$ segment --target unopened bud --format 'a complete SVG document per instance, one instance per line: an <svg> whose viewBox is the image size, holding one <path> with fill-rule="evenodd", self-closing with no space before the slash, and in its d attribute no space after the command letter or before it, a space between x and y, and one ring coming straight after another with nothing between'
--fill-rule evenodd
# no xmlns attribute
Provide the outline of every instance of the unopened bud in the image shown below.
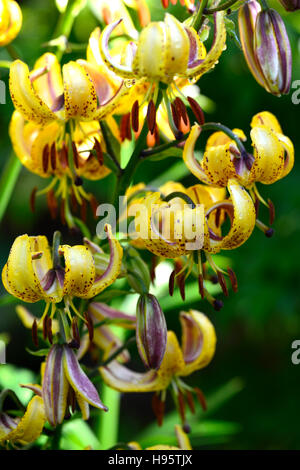
<svg viewBox="0 0 300 470"><path fill-rule="evenodd" d="M159 369L165 353L167 340L167 327L164 314L156 297L150 294L145 294L140 296L137 304L136 323L136 340L140 356L147 368L154 369Z"/></svg>
<svg viewBox="0 0 300 470"><path fill-rule="evenodd" d="M300 9L300 0L280 0L280 2L285 9L285 10L289 11L293 11L298 10Z"/></svg>

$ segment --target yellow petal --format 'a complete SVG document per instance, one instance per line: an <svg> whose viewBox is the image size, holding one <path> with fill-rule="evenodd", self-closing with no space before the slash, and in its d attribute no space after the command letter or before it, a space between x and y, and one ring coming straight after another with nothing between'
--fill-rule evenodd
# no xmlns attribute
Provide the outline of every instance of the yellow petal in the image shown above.
<svg viewBox="0 0 300 470"><path fill-rule="evenodd" d="M18 34L22 26L22 12L20 7L17 2L13 1L2 1L1 2L3 10L0 13L0 17L2 17L0 24L0 46L4 46L11 42Z"/></svg>
<svg viewBox="0 0 300 470"><path fill-rule="evenodd" d="M258 113L252 117L251 126L253 128L259 126L264 126L268 128L276 133L282 133L282 130L280 125L277 119L272 113L266 111Z"/></svg>
<svg viewBox="0 0 300 470"><path fill-rule="evenodd" d="M206 146L206 150L207 150L211 147L215 147L219 145L224 145L230 142L233 142L231 138L223 132L222 131L218 131L211 134L207 141ZM233 129L233 132L238 136L240 140L245 141L247 140L245 135L243 131L239 129Z"/></svg>
<svg viewBox="0 0 300 470"><path fill-rule="evenodd" d="M294 165L294 147L292 142L288 137L283 135L279 133L278 132L277 137L284 148L285 152L284 162L284 166L282 172L280 176L280 179L286 176L292 169Z"/></svg>
<svg viewBox="0 0 300 470"><path fill-rule="evenodd" d="M201 127L196 123L192 128L184 146L183 155L183 160L186 165L192 174L206 184L210 184L210 181L206 175L201 165L196 158L194 151L195 145L198 138L201 132Z"/></svg>
<svg viewBox="0 0 300 470"><path fill-rule="evenodd" d="M270 184L279 179L283 171L284 165L284 148L275 133L264 125L260 127L254 127L250 133L254 149L254 156L255 160L251 168L250 175L250 181L254 180L266 184Z"/></svg>
<svg viewBox="0 0 300 470"><path fill-rule="evenodd" d="M10 77L9 81L10 85L10 92L12 100L16 108L27 120L43 125L51 121L56 119L56 116L42 99L37 94L30 80L28 67L24 62L17 60L10 66Z"/></svg>
<svg viewBox="0 0 300 470"><path fill-rule="evenodd" d="M61 134L62 128L58 122L52 122L40 129L35 133L35 137L32 142L31 149L31 156L30 154L31 163L30 163L33 168L32 172L39 174L39 176L46 178L52 175L62 176L67 170L62 169L58 157L56 160L56 166L55 170L53 170L50 157L47 165L47 169L44 168L43 155L45 148L48 148L49 155L52 144L55 144L57 140Z"/></svg>
<svg viewBox="0 0 300 470"><path fill-rule="evenodd" d="M165 47L163 47L165 42L165 28L163 22L152 22L141 31L139 38L138 47L132 65L133 74L139 78L146 77L150 80L156 81L160 80L164 81L165 76L164 72L164 68L166 61L166 54L167 52Z"/></svg>
<svg viewBox="0 0 300 470"><path fill-rule="evenodd" d="M215 353L216 339L216 335L214 327L208 318L202 313L195 310L191 310L188 312L181 312L180 317L182 328L182 350L185 363L185 367L180 375L185 376L203 368L210 363Z"/></svg>
<svg viewBox="0 0 300 470"><path fill-rule="evenodd" d="M243 244L250 236L255 226L256 216L254 205L250 195L236 180L232 179L228 181L228 188L233 206L233 215L231 227L229 233L220 241L210 239L210 246L213 251L223 249L227 250L236 248Z"/></svg>
<svg viewBox="0 0 300 470"><path fill-rule="evenodd" d="M178 442L180 449L185 450L192 450L192 448L187 434L185 433L180 425L175 425L175 431Z"/></svg>
<svg viewBox="0 0 300 470"><path fill-rule="evenodd" d="M106 270L102 274L98 276L96 275L94 283L92 287L85 296L81 297L87 298L91 298L97 295L114 282L117 278L120 272L122 262L123 250L119 242L113 237L112 233L111 226L107 224L104 230L106 230L110 248L110 261L108 266Z"/></svg>
<svg viewBox="0 0 300 470"><path fill-rule="evenodd" d="M81 65L73 61L71 61L63 66L63 79L64 87L65 109L65 113L66 119L75 118L79 118L82 120L89 120L93 119L97 108L97 97L94 85L89 75Z"/></svg>
<svg viewBox="0 0 300 470"><path fill-rule="evenodd" d="M39 318L35 316L27 309L23 306L19 304L16 308L16 312L22 323L25 328L31 329L34 321L35 320L37 321L37 325L39 330L43 329L42 321L41 323ZM56 319L52 319L52 330L53 334L56 334L59 330L59 325L57 320Z"/></svg>
<svg viewBox="0 0 300 470"><path fill-rule="evenodd" d="M26 411L24 415L21 419L17 426L7 437L7 439L13 442L20 442L25 445L34 441L39 437L41 433L46 420L44 406L42 398L38 396L34 396L29 403Z"/></svg>
<svg viewBox="0 0 300 470"><path fill-rule="evenodd" d="M35 139L38 133L38 127L33 123L25 122L23 115L19 111L15 111L12 116L10 123L9 129L9 133L15 154L26 168L31 171L37 173L36 166L31 156L31 151L32 143Z"/></svg>
<svg viewBox="0 0 300 470"><path fill-rule="evenodd" d="M236 172L235 167L231 158L231 154L230 147L235 144L229 143L223 145L219 145L215 147L211 147L205 151L202 162L202 166L205 173L208 178L212 184L219 186L227 186L228 179L236 177Z"/></svg>
<svg viewBox="0 0 300 470"><path fill-rule="evenodd" d="M198 80L202 75L213 68L218 62L220 56L226 47L226 34L225 19L226 11L220 11L215 14L215 25L214 40L212 46L210 50L207 54L204 60L198 65L194 67L188 68L187 75L194 78Z"/></svg>
<svg viewBox="0 0 300 470"><path fill-rule="evenodd" d="M166 26L165 31L166 36L165 41L166 53L165 51L164 72L165 76L169 76L170 82L175 75L185 74L187 68L189 56L189 48L190 44L188 35L182 24L172 15L166 13L164 22Z"/></svg>
<svg viewBox="0 0 300 470"><path fill-rule="evenodd" d="M30 247L30 241L28 235L24 235L17 237L12 246L8 260L2 271L2 281L7 291L16 297L26 302L35 302L43 298L44 293L41 287L40 282L34 270Z"/></svg>
<svg viewBox="0 0 300 470"><path fill-rule="evenodd" d="M85 297L92 287L95 279L95 263L91 252L86 246L80 245L71 247L67 245L60 246L60 248L63 253L65 262L65 275L64 280L63 295L69 295L79 297Z"/></svg>
<svg viewBox="0 0 300 470"><path fill-rule="evenodd" d="M53 111L63 106L63 102L62 98L63 92L63 84L61 71L61 67L55 55L51 53L45 53L35 62L34 70L41 69L45 67L49 70L34 81L33 86L37 93L40 97ZM59 115L57 116L62 118L65 116L57 114Z"/></svg>

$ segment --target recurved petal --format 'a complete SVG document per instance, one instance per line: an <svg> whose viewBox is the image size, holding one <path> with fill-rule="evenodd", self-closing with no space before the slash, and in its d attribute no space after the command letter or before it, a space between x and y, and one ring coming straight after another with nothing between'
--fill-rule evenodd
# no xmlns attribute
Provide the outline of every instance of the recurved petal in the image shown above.
<svg viewBox="0 0 300 470"><path fill-rule="evenodd" d="M282 130L280 125L276 117L271 113L267 111L262 111L264 112L260 112L253 116L251 123L251 128L264 126L269 129L275 132L276 133L282 133Z"/></svg>
<svg viewBox="0 0 300 470"><path fill-rule="evenodd" d="M18 423L18 419L14 419L10 417L7 413L0 413L0 444L1 444L7 440L8 440L8 436L10 436L11 432L16 428Z"/></svg>
<svg viewBox="0 0 300 470"><path fill-rule="evenodd" d="M153 370L150 370L144 373L133 372L132 370L116 361L112 361L107 366L99 368L100 374L107 385L121 392L148 392L160 390L164 388L168 385L168 382L159 380L157 371Z"/></svg>
<svg viewBox="0 0 300 470"><path fill-rule="evenodd" d="M9 127L9 133L13 147L14 151L16 155L24 166L32 172L37 173L36 166L31 156L31 150L32 144L36 137L38 133L38 128L35 123L25 122L23 115L19 111L15 111L12 116Z"/></svg>
<svg viewBox="0 0 300 470"><path fill-rule="evenodd" d="M196 79L198 79L205 73L213 68L218 62L218 60L223 51L226 47L226 38L225 15L225 11L220 11L215 13L214 14L214 39L211 48L207 54L204 60L197 64L192 65L187 71L187 75Z"/></svg>
<svg viewBox="0 0 300 470"><path fill-rule="evenodd" d="M202 164L203 169L206 175L212 184L219 186L227 186L228 179L236 177L236 170L234 164L232 160L231 147L237 147L234 143L229 142L224 145L220 145L213 147L211 147L207 150L204 153Z"/></svg>
<svg viewBox="0 0 300 470"><path fill-rule="evenodd" d="M254 150L254 157L255 159L250 172L250 179L266 184L270 184L279 179L283 171L284 165L284 148L276 134L267 127L262 126L260 127L254 127L250 133Z"/></svg>
<svg viewBox="0 0 300 470"><path fill-rule="evenodd" d="M185 73L188 65L190 44L188 33L182 24L172 15L166 13L164 22L166 26L165 32L166 36L165 41L166 52L164 66L164 73L172 78L175 74L178 75Z"/></svg>
<svg viewBox="0 0 300 470"><path fill-rule="evenodd" d="M81 245L72 246L64 245L59 248L63 254L65 262L65 275L64 280L63 295L69 295L79 297L86 296L93 285L95 278L95 266L94 259L91 252L88 247Z"/></svg>
<svg viewBox="0 0 300 470"><path fill-rule="evenodd" d="M104 411L108 411L107 407L102 403L100 399L97 391L93 384L82 370L74 353L72 349L69 346L65 345L63 347L63 367L68 381L70 385L73 389L80 397L91 405Z"/></svg>
<svg viewBox="0 0 300 470"><path fill-rule="evenodd" d="M33 261L31 256L30 241L28 235L23 235L16 238L12 246L7 262L2 271L2 280L5 287L8 292L23 301L32 303L44 298L44 293L41 287L40 282L33 268Z"/></svg>
<svg viewBox="0 0 300 470"><path fill-rule="evenodd" d="M24 445L35 441L40 435L44 426L46 419L45 411L43 402L42 398L38 396L34 396L29 403L27 407L26 411L24 415L19 422L17 427L5 438L13 442L19 442Z"/></svg>
<svg viewBox="0 0 300 470"><path fill-rule="evenodd" d="M288 137L278 133L277 137L284 148L285 152L284 161L284 165L283 170L280 176L280 179L286 176L292 169L294 165L294 146L292 142Z"/></svg>
<svg viewBox="0 0 300 470"><path fill-rule="evenodd" d="M181 372L181 375L186 376L197 370L201 369L208 365L214 356L216 343L216 335L214 327L208 318L202 313L195 310L191 310L188 312L180 312L180 320L182 328L182 350L185 363L184 371Z"/></svg>
<svg viewBox="0 0 300 470"><path fill-rule="evenodd" d="M46 416L50 424L54 426L63 422L67 404L67 399L69 388L69 384L63 366L63 346L57 344L52 346L47 357L44 375L43 374L42 392L42 396L44 403Z"/></svg>
<svg viewBox="0 0 300 470"><path fill-rule="evenodd" d="M200 163L196 158L194 151L197 140L200 135L201 131L201 127L196 123L192 128L184 146L183 154L183 158L184 162L193 175L195 176L203 182L207 184L211 184L205 173Z"/></svg>
<svg viewBox="0 0 300 470"><path fill-rule="evenodd" d="M135 328L136 319L136 315L128 314L113 308L103 303L97 302L91 302L89 305L89 311L93 316L95 318L99 321L103 321L105 319L109 319L115 321L124 328L133 329Z"/></svg>
<svg viewBox="0 0 300 470"><path fill-rule="evenodd" d="M75 118L79 118L82 120L90 120L94 118L97 108L97 96L95 87L88 73L81 65L73 61L71 61L63 66L63 81L64 87L65 113L66 119Z"/></svg>
<svg viewBox="0 0 300 470"><path fill-rule="evenodd" d="M228 181L228 189L230 194L233 207L233 215L229 232L225 237L220 240L210 240L210 245L213 250L217 250L223 249L227 250L236 248L243 244L250 236L255 226L256 216L254 205L250 195L236 180L232 179Z"/></svg>
<svg viewBox="0 0 300 470"><path fill-rule="evenodd" d="M35 273L40 283L41 288L43 292L43 296L46 301L53 302L60 302L62 298L62 289L56 277L53 283L48 290L42 289L41 282L46 275L49 270L53 267L53 264L50 249L47 238L44 236L30 236L29 239L31 253L42 252L42 257L32 260L32 265Z"/></svg>
<svg viewBox="0 0 300 470"><path fill-rule="evenodd" d="M45 74L43 74L33 82L33 86L35 90L40 97L49 107L53 111L59 111L63 106L63 100L62 98L64 89L63 88L63 84L61 71L61 67L55 55L51 53L45 53L37 60L34 67L34 71L36 70L45 68L47 70Z"/></svg>
<svg viewBox="0 0 300 470"><path fill-rule="evenodd" d="M49 122L56 119L56 116L42 99L37 94L31 82L28 66L24 62L17 60L10 66L10 76L9 81L11 98L17 110L28 120L36 123L40 125L44 125Z"/></svg>
<svg viewBox="0 0 300 470"><path fill-rule="evenodd" d="M167 51L165 47L163 47L165 43L165 30L164 23L160 22L151 22L140 33L137 51L132 64L133 75L139 78L146 77L155 80L165 80ZM156 60L153 60L154 56ZM173 76L169 78L173 79Z"/></svg>
<svg viewBox="0 0 300 470"><path fill-rule="evenodd" d="M119 242L114 238L112 233L111 226L107 224L105 227L107 234L110 250L110 260L107 268L102 274L98 276L96 275L94 283L92 287L87 294L82 297L87 298L91 298L97 295L114 282L117 278L120 272L122 262L123 250Z"/></svg>

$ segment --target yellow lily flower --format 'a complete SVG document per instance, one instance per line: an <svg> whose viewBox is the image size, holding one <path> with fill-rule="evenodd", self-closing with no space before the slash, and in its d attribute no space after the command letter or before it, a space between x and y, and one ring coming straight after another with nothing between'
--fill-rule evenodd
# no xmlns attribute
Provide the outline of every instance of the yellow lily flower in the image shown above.
<svg viewBox="0 0 300 470"><path fill-rule="evenodd" d="M61 245L53 249L52 255L47 239L43 236L32 236L24 235L17 237L12 246L8 260L2 271L2 281L7 291L14 296L26 302L33 303L43 299L47 304L41 323L47 314L50 304L52 304L52 318L55 311L55 305L64 299L67 312L70 316L70 306L78 314L72 301L73 297L88 299L97 295L114 282L120 273L123 251L121 245L112 235L111 228L108 224L106 228L110 249L110 260L105 271L98 271L94 256L87 246L79 245L75 246ZM60 261L59 256L63 256L63 266Z"/></svg>
<svg viewBox="0 0 300 470"><path fill-rule="evenodd" d="M18 34L22 26L22 12L20 7L16 1L8 0L1 0L0 3L0 46L4 46L13 41Z"/></svg>
<svg viewBox="0 0 300 470"><path fill-rule="evenodd" d="M41 397L35 396L30 401L23 417L21 418L13 418L6 413L2 412L0 414L0 445L4 445L7 441L13 444L27 445L35 441L40 435L46 421L45 411L43 401Z"/></svg>
<svg viewBox="0 0 300 470"><path fill-rule="evenodd" d="M71 119L86 121L103 119L112 114L120 99L129 92L122 82L118 91L113 95L107 76L101 73L90 64L83 60L69 62L61 67L55 55L50 53L46 53L36 61L33 71L30 73L28 67L24 62L17 60L10 67L10 91L13 102L16 108L28 121L43 125L56 121L63 123Z"/></svg>
<svg viewBox="0 0 300 470"><path fill-rule="evenodd" d="M251 188L256 181L265 184L271 184L286 176L292 169L294 162L294 148L290 139L283 134L280 126L275 116L268 112L262 112L255 115L251 122L252 129L250 134L254 150L253 156L246 153L242 155L235 142L223 132L217 132L211 135L207 142L202 162L197 161L194 154L194 148L202 128L196 124L192 129L184 148L183 158L190 171L203 182L219 186L226 186L229 179L236 178L245 188ZM242 140L246 140L244 133L240 130L234 128L233 132Z"/></svg>
<svg viewBox="0 0 300 470"><path fill-rule="evenodd" d="M187 312L180 312L180 318L182 329L182 341L180 346L175 333L171 331L168 331L166 351L159 370L150 370L144 373L138 373L131 370L117 361L112 361L106 366L99 369L101 376L107 385L121 392L156 392L153 405L156 411L160 408L159 419L162 423L163 407L165 400L167 388L171 385L175 394L175 399L178 406L183 422L184 420L184 398L192 407L192 394L195 393L204 406L203 396L199 390L190 388L183 382L181 378L189 375L207 366L211 361L215 353L216 337L215 331L211 322L204 314L194 310Z"/></svg>
<svg viewBox="0 0 300 470"><path fill-rule="evenodd" d="M111 34L119 24L120 20L110 24L103 30L101 41L101 52L103 59L109 68L121 77L132 79L140 79L145 78L151 82L156 82L160 81L167 84L171 83L176 75L186 78L198 78L209 70L214 67L225 46L226 37L226 33L224 21L224 12L218 12L215 16L215 38L211 49L207 55L205 48L196 31L191 27L179 22L174 16L166 13L164 22L151 22L143 29L139 36L131 63L126 65L116 64L114 60L110 55L108 48L108 42Z"/></svg>

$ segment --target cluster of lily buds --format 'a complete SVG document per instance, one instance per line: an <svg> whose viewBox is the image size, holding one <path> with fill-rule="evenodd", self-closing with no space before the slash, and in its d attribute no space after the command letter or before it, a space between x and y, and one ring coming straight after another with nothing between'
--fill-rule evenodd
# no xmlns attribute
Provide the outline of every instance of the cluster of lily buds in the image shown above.
<svg viewBox="0 0 300 470"><path fill-rule="evenodd" d="M289 92L291 82L292 60L290 44L284 23L281 17L277 11L273 9L262 10L259 2L252 0L239 7L239 30L244 54L250 70L258 83L271 93L278 96Z"/></svg>

